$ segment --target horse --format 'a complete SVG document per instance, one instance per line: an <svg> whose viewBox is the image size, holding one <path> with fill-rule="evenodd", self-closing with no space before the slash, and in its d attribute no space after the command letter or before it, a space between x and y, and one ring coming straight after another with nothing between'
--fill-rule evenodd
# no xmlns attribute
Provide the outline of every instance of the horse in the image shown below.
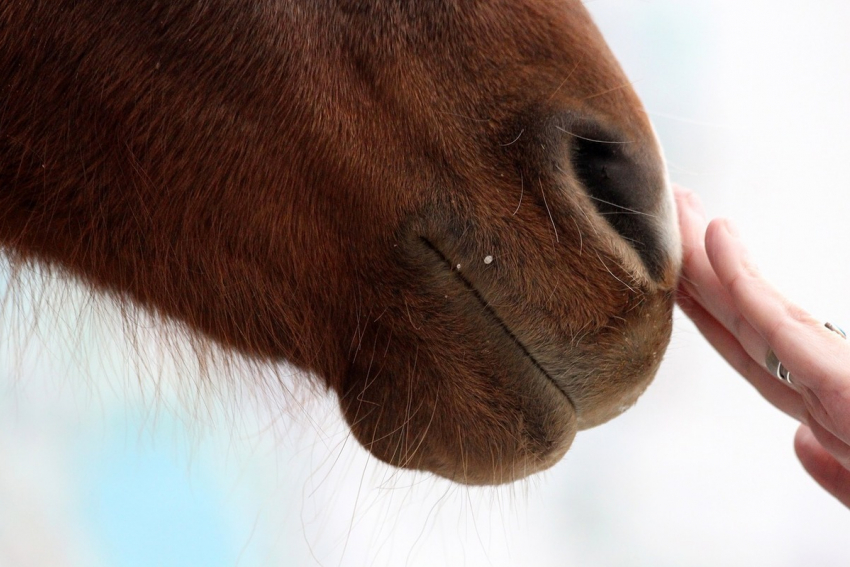
<svg viewBox="0 0 850 567"><path fill-rule="evenodd" d="M22 0L0 5L0 246L12 264L43 266L127 305L155 314L243 359L265 364L284 361L302 370L334 395L354 437L377 458L397 467L422 470L465 484L504 484L548 468L565 454L578 431L604 423L631 407L653 378L671 336L673 296L681 257L673 202L661 148L645 110L580 0L134 0Z"/></svg>

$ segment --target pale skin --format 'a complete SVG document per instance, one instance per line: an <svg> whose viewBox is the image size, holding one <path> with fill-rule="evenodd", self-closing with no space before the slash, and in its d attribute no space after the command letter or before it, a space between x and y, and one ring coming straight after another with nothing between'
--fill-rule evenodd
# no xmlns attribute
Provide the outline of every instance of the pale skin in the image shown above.
<svg viewBox="0 0 850 567"><path fill-rule="evenodd" d="M846 506L850 508L850 343L783 296L760 274L730 221L724 219L706 220L699 198L691 190L675 187L684 254L683 271L678 293L678 303L716 350L772 404L801 423L795 438L795 450L805 469L825 489ZM764 361L770 347L791 373L793 385L789 386L768 372Z"/></svg>

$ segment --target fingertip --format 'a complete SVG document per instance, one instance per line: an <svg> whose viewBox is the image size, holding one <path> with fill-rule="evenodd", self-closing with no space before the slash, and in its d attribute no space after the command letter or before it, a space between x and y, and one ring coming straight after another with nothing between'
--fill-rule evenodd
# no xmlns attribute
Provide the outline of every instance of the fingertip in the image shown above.
<svg viewBox="0 0 850 567"><path fill-rule="evenodd" d="M794 441L795 451L803 467L818 484L846 506L850 507L850 472L841 465L819 442L810 428L805 425L801 425L796 432Z"/></svg>
<svg viewBox="0 0 850 567"><path fill-rule="evenodd" d="M731 236L727 228L728 219L724 218L715 218L710 221L706 229L706 243L708 246L709 241L713 242L725 236Z"/></svg>
<svg viewBox="0 0 850 567"><path fill-rule="evenodd" d="M795 451L799 458L801 451L810 451L814 445L819 445L811 429L806 424L801 424L795 433L794 442Z"/></svg>
<svg viewBox="0 0 850 567"><path fill-rule="evenodd" d="M683 261L683 267L685 274L689 271L694 260L701 261L700 256L704 256L704 234L706 221L698 198L693 192L688 190L677 197L677 210L682 242L682 247L684 252Z"/></svg>
<svg viewBox="0 0 850 567"><path fill-rule="evenodd" d="M740 239L740 232L735 222L727 218L723 218L723 225L726 230L732 237L736 239Z"/></svg>
<svg viewBox="0 0 850 567"><path fill-rule="evenodd" d="M711 221L706 228L705 245L709 259L716 270L718 261L722 260L737 259L743 262L749 268L755 269L755 265L751 260L749 254L740 237L740 232L734 222L727 218L716 218Z"/></svg>
<svg viewBox="0 0 850 567"><path fill-rule="evenodd" d="M716 249L722 242L723 235L719 233L723 230L722 225L724 219L717 218L710 221L706 229L704 237L704 244L710 261L714 262L713 256Z"/></svg>
<svg viewBox="0 0 850 567"><path fill-rule="evenodd" d="M677 210L680 215L690 210L692 206L690 200L696 196L691 190L674 184L673 188L674 198Z"/></svg>
<svg viewBox="0 0 850 567"><path fill-rule="evenodd" d="M680 213L689 212L694 214L701 218L705 218L704 206L699 196L694 191L675 184L673 187L678 209Z"/></svg>
<svg viewBox="0 0 850 567"><path fill-rule="evenodd" d="M794 449L797 456L806 471L817 480L822 476L822 472L830 463L831 457L827 451L819 442L810 428L806 424L801 424L796 431L794 439Z"/></svg>
<svg viewBox="0 0 850 567"><path fill-rule="evenodd" d="M814 425L820 432L816 433L812 426L802 423L798 428L794 440L794 446L796 454L808 472L815 477L817 473L821 474L826 467L831 467L833 463L840 464L828 447L832 447L835 450L840 450L843 443L820 425L817 421L813 421Z"/></svg>

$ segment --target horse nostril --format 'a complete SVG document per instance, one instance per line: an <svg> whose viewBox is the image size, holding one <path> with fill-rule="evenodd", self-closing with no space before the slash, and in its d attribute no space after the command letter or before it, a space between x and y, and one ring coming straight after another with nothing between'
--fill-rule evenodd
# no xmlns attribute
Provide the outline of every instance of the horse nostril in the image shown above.
<svg viewBox="0 0 850 567"><path fill-rule="evenodd" d="M584 125L574 125L567 133L571 136L571 161L574 173L584 187L599 213L639 254L652 278L657 279L662 276L667 260L659 234L659 216L666 191L666 183L662 163L653 144L649 148L644 141L621 139L595 126Z"/></svg>

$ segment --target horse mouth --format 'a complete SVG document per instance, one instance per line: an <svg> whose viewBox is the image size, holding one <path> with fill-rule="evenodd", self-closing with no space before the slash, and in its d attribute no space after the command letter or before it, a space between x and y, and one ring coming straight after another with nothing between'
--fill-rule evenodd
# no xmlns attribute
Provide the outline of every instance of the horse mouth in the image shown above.
<svg viewBox="0 0 850 567"><path fill-rule="evenodd" d="M420 236L420 240L423 246L439 259L453 275L456 281L468 292L472 295L489 318L517 348L524 358L558 390L566 399L575 412L576 406L572 398L564 388L540 362L523 342L519 338L501 316L469 279L463 275L461 271L455 268L457 264L444 253L427 238Z"/></svg>

